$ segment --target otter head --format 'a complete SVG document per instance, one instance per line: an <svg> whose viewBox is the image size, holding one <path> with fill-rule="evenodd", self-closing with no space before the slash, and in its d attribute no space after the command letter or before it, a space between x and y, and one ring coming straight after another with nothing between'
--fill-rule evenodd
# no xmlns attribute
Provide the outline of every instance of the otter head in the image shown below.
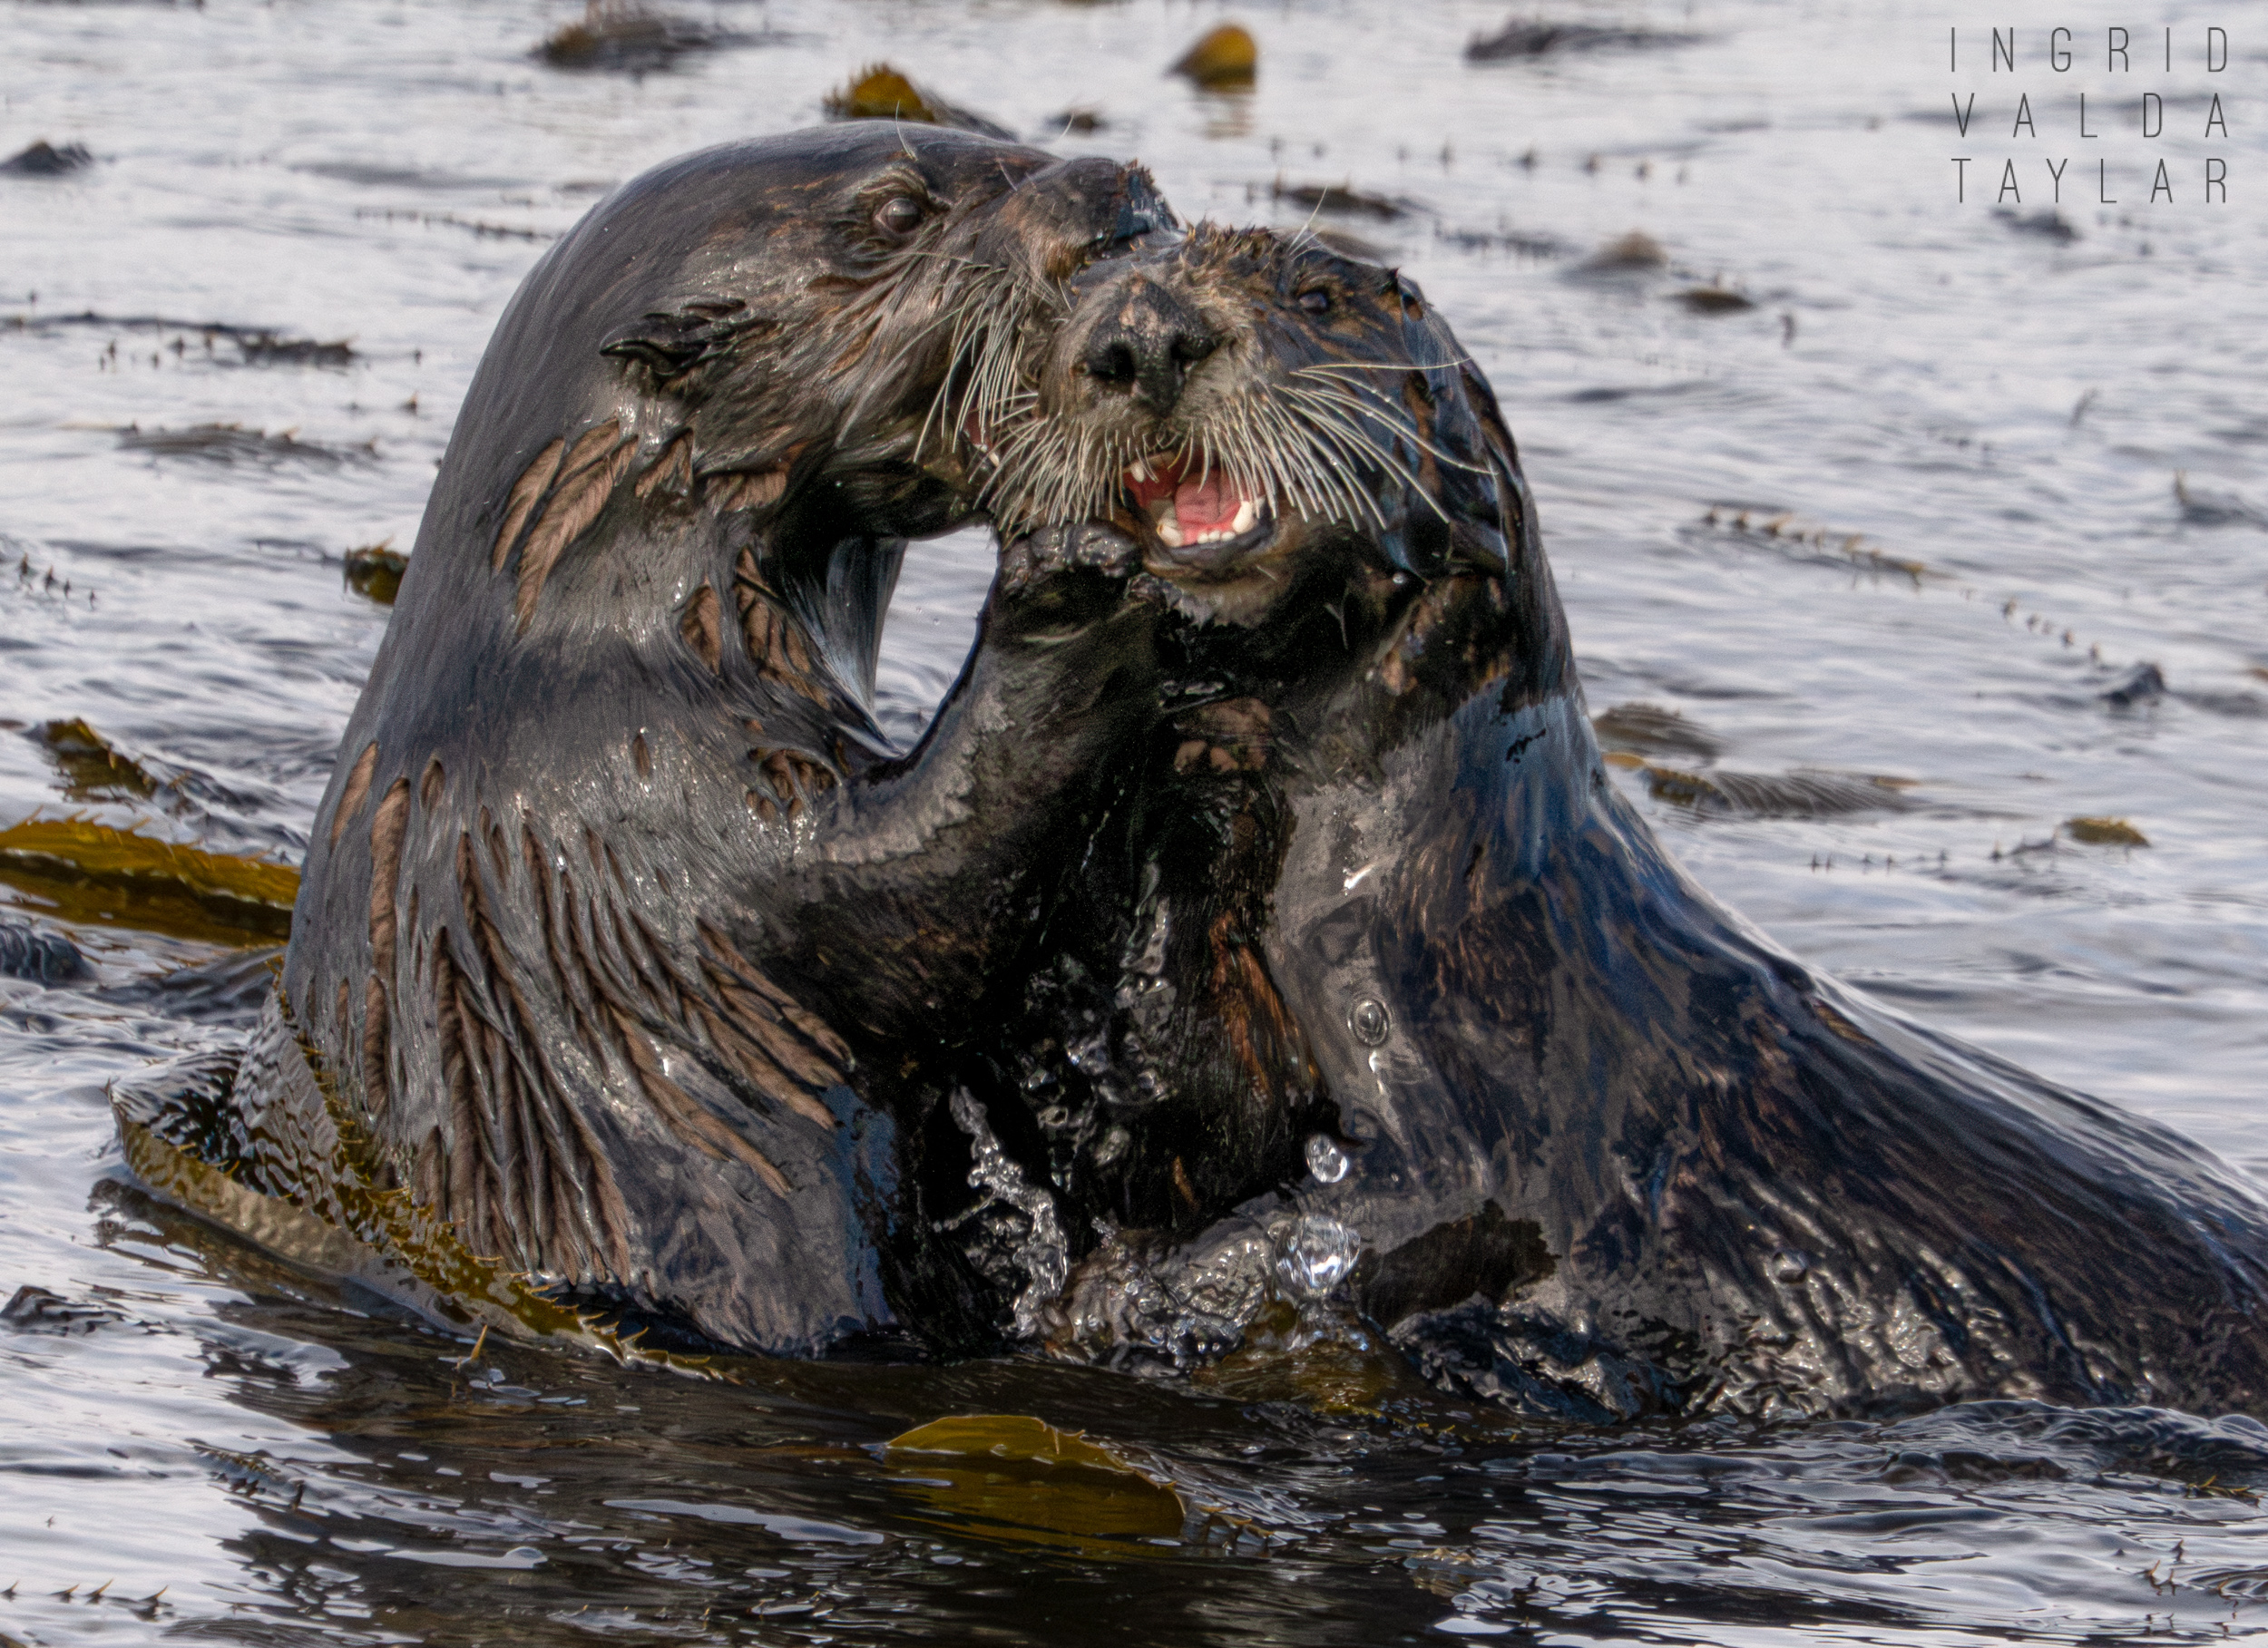
<svg viewBox="0 0 2268 1648"><path fill-rule="evenodd" d="M1200 226L1183 239L1074 276L1072 316L1048 337L1028 415L994 433L986 499L1005 530L1021 522L1107 517L1142 543L1150 590L1197 620L1250 627L1281 615L1301 588L1331 600L1357 570L1410 586L1459 568L1502 572L1520 553L1530 515L1514 454L1491 395L1413 283L1393 269L1339 255L1309 238Z"/></svg>
<svg viewBox="0 0 2268 1648"><path fill-rule="evenodd" d="M544 257L512 301L466 398L396 609L396 629L420 657L474 657L605 629L670 634L680 623L714 671L725 602L738 604L757 668L844 701L830 711L858 723L900 540L949 531L976 509L964 431L983 422L976 409L1062 316L1061 283L1173 223L1143 171L1102 159L1070 160L953 130L857 122L721 146L659 166L615 192Z"/></svg>
<svg viewBox="0 0 2268 1648"><path fill-rule="evenodd" d="M854 483L860 523L881 533L918 535L954 524L968 512L958 432L963 404L1001 379L1001 364L1061 308L1053 291L1092 260L1174 223L1145 171L1099 158L1061 161L1043 151L945 129L859 122L704 151L648 172L601 206L546 259L499 330L499 346L528 328L545 365L572 373L585 346L620 368L593 385L612 412L639 402L638 424L691 429L697 474L758 473L789 463L812 475ZM530 398L525 348L510 349L518 400Z"/></svg>

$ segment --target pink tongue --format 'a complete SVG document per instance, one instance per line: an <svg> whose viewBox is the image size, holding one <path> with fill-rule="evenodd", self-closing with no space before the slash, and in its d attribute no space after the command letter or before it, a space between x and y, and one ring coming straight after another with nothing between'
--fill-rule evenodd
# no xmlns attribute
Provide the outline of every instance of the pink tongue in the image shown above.
<svg viewBox="0 0 2268 1648"><path fill-rule="evenodd" d="M1187 535L1223 529L1231 525L1244 500L1223 477L1217 476L1201 483L1186 483L1177 487L1174 496L1175 515L1179 528Z"/></svg>

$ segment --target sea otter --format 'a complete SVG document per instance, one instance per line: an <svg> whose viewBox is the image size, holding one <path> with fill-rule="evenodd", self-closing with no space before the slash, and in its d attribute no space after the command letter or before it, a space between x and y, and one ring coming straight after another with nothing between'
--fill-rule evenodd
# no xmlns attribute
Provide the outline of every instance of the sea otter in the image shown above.
<svg viewBox="0 0 2268 1648"><path fill-rule="evenodd" d="M1028 1340L1075 1357L1195 1360L1228 1346L1270 1295L1348 1298L1442 1385L1594 1421L1655 1410L1832 1415L1994 1395L2268 1412L2268 1226L2259 1200L2208 1154L2172 1134L1891 1016L1794 961L1686 879L1606 776L1512 440L1484 379L1409 280L1300 239L1201 227L1176 246L1089 270L1025 416L993 434L998 520L1109 519L1143 550L1132 598L1178 611L1157 639L1165 687L1146 757L1121 773L1104 832L1058 890L1042 972L1026 994L982 1122L1027 1196L992 1203L975 1261L1029 1288L1039 1248L1064 1283L1021 1312Z"/></svg>
<svg viewBox="0 0 2268 1648"><path fill-rule="evenodd" d="M425 1311L506 1328L650 1330L678 1346L804 1352L894 1322L884 1263L923 1264L924 1229L900 1227L897 1124L868 1094L906 1046L953 1036L1021 920L1026 865L1050 861L1113 742L1144 716L1153 609L1124 603L1094 569L1126 548L1072 530L1021 536L976 656L917 751L892 749L870 714L875 640L904 541L970 518L976 484L964 462L1079 269L1173 225L1144 172L931 128L867 122L716 148L660 166L612 194L535 266L504 315L465 399L393 614L315 824L279 987L243 1059L122 1085L115 1095L131 1165L162 1191L320 1269L347 1272Z"/></svg>

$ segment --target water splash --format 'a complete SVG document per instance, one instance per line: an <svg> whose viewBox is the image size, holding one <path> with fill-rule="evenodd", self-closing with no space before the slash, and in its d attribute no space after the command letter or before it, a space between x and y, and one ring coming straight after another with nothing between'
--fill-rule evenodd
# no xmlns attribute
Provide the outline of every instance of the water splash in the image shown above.
<svg viewBox="0 0 2268 1648"><path fill-rule="evenodd" d="M970 1186L983 1193L983 1200L949 1224L962 1224L1000 1209L1011 1215L994 1223L1008 1229L1012 1243L1006 1258L1027 1280L1012 1308L1012 1334L1020 1340L1033 1340L1041 1333L1048 1307L1061 1294L1069 1275L1068 1250L1052 1197L1043 1189L1030 1183L1021 1167L1007 1156L990 1127L982 1109L964 1089L952 1095L951 1112L955 1122L973 1140L973 1163L966 1179ZM1022 1233L1014 1231L1021 1215Z"/></svg>

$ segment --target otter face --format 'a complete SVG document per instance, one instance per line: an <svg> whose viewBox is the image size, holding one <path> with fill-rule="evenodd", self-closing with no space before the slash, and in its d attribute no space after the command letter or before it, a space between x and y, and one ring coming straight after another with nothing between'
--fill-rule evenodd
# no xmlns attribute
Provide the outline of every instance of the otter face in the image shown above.
<svg viewBox="0 0 2268 1648"><path fill-rule="evenodd" d="M1334 547L1427 578L1458 561L1504 570L1506 518L1520 512L1498 485L1515 471L1491 398L1413 284L1393 270L1338 255L1308 239L1201 226L1174 245L1084 270L1070 282L1075 308L1051 336L1026 415L989 433L986 502L1005 531L1041 522L1107 517L1142 543L1145 566L1177 608L1201 620L1255 625Z"/></svg>
<svg viewBox="0 0 2268 1648"><path fill-rule="evenodd" d="M891 470L860 511L869 530L921 534L953 523L966 476L963 427L982 428L1006 388L1008 366L1064 316L1061 285L1098 258L1175 225L1146 171L1095 157L1061 161L1045 152L950 130L864 123L708 151L647 174L599 210L573 238L586 254L628 256L605 295L598 351L622 363L636 387L697 427L700 473L757 473L810 453L831 479ZM667 234L652 234L645 219L666 217Z"/></svg>

